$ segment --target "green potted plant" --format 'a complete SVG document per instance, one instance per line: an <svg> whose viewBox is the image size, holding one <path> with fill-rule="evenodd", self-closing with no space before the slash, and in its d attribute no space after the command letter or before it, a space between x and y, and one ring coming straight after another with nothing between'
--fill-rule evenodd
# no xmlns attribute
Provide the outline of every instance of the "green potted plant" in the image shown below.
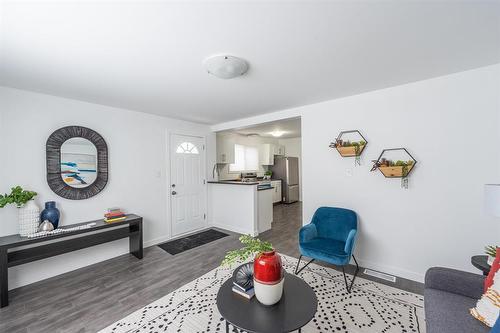
<svg viewBox="0 0 500 333"><path fill-rule="evenodd" d="M485 247L485 254L488 255L487 263L491 266L492 265L494 260L496 256L496 252L497 246L490 245Z"/></svg>
<svg viewBox="0 0 500 333"><path fill-rule="evenodd" d="M12 188L11 189L11 193L9 194L0 195L0 208L4 208L8 204L15 204L17 208L21 208L27 203L35 197L38 193L31 191L23 190L21 186L17 186Z"/></svg>
<svg viewBox="0 0 500 333"><path fill-rule="evenodd" d="M18 213L19 233L22 237L37 232L40 219L40 212L39 208L33 199L37 194L37 192L25 190L20 186L15 187L11 188L11 193L9 194L0 195L0 208L4 208L7 204L14 204L18 209Z"/></svg>
<svg viewBox="0 0 500 333"><path fill-rule="evenodd" d="M222 265L230 265L236 263L245 261L249 259L253 256L256 257L260 254L266 252L272 251L274 250L270 242L262 241L260 239L253 237L249 235L243 235L239 237L240 242L246 246L239 249L227 252L226 256L222 262Z"/></svg>

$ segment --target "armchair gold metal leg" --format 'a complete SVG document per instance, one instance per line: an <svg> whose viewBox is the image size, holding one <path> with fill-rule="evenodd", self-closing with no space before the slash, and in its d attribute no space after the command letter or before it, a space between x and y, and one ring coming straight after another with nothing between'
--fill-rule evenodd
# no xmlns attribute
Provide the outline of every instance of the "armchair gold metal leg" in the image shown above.
<svg viewBox="0 0 500 333"><path fill-rule="evenodd" d="M302 256L301 254L298 260L296 268L294 274L296 275L298 274L312 262L315 260L313 259L312 259L308 262L301 268L299 270L299 266Z"/></svg>

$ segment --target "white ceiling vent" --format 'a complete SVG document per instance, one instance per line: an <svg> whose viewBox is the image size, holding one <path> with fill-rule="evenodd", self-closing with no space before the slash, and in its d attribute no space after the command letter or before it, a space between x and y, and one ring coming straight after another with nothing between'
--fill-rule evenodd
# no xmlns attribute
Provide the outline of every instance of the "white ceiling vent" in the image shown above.
<svg viewBox="0 0 500 333"><path fill-rule="evenodd" d="M218 55L207 58L204 62L204 65L210 75L211 74L222 79L229 79L234 78L240 76L244 74L248 71L248 63L244 60L240 58L234 56L228 55Z"/></svg>

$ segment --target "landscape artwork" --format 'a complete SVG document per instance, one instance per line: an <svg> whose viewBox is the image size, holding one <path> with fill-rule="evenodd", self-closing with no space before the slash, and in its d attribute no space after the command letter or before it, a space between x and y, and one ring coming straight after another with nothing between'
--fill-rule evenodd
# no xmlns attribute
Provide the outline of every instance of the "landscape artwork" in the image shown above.
<svg viewBox="0 0 500 333"><path fill-rule="evenodd" d="M73 153L61 153L61 176L66 184L75 187L86 187L93 183L97 176L97 155Z"/></svg>

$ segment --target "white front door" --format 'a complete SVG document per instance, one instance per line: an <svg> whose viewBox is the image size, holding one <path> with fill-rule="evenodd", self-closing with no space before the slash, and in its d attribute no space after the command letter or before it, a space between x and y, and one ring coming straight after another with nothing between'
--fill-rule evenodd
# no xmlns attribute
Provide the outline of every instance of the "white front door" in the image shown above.
<svg viewBox="0 0 500 333"><path fill-rule="evenodd" d="M205 226L206 210L205 160L205 155L204 142L203 138L183 135L172 134L170 151L171 159L171 182L170 186L172 219L172 236L174 236L199 229Z"/></svg>

